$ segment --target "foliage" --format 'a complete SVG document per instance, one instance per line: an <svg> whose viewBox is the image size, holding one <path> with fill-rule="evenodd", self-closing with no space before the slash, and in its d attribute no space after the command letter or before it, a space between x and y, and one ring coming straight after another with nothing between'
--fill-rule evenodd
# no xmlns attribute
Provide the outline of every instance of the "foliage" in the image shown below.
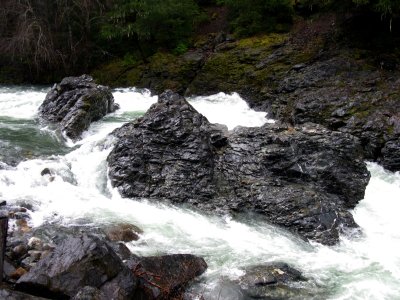
<svg viewBox="0 0 400 300"><path fill-rule="evenodd" d="M13 62L23 65L32 72L32 77L41 73L50 73L54 72L69 73L78 68L85 70L91 62L87 57L94 58L92 36L96 34L99 18L106 7L101 1L95 0L45 0L41 1L29 0L2 0L0 10L0 64L5 61L9 64Z"/></svg>
<svg viewBox="0 0 400 300"><path fill-rule="evenodd" d="M128 39L142 41L172 48L189 37L191 34L197 18L200 14L198 5L192 0L116 0L114 7L109 14L108 20L102 28L102 36L109 40L118 39Z"/></svg>
<svg viewBox="0 0 400 300"><path fill-rule="evenodd" d="M219 3L227 5L230 9L231 15L231 26L236 35L241 36L248 36L256 33L268 31L275 31L281 27L279 25L291 23L293 11L293 5L292 0L254 0L250 1L234 0L219 0Z"/></svg>
<svg viewBox="0 0 400 300"><path fill-rule="evenodd" d="M185 43L182 42L178 44L173 51L174 54L176 55L180 55L186 53L188 50L188 45Z"/></svg>
<svg viewBox="0 0 400 300"><path fill-rule="evenodd" d="M314 6L321 7L325 7L329 9L342 10L347 10L352 9L359 8L380 13L384 15L390 16L398 14L400 11L400 0L299 0L298 3L303 6L308 6L311 8Z"/></svg>

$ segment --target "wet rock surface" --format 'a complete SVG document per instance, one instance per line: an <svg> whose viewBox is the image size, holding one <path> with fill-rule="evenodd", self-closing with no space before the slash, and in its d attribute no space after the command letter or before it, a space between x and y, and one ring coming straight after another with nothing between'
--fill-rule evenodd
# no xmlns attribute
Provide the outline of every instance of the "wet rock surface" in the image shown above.
<svg viewBox="0 0 400 300"><path fill-rule="evenodd" d="M119 223L121 224L114 224L106 227L104 230L106 237L111 241L121 241L126 242L135 241L139 239L139 234L143 233L143 231L139 228L138 227L131 224L123 223Z"/></svg>
<svg viewBox="0 0 400 300"><path fill-rule="evenodd" d="M239 128L229 133L224 126L211 124L188 104L184 98L169 91L161 95L158 102L151 107L144 117L122 127L114 132L117 139L115 146L108 158L109 174L113 186L117 187L124 197L143 197L157 200L167 199L175 203L188 203L206 211L221 210L235 212L246 212L251 211L261 214L269 221L297 233L306 238L315 240L325 244L335 244L338 240L338 235L342 227L355 227L356 225L348 209L353 208L364 195L365 188L369 180L369 174L363 161L363 153L360 141L352 135L329 130L319 125L308 123L300 126L292 127L281 125L267 124L259 128Z"/></svg>
<svg viewBox="0 0 400 300"><path fill-rule="evenodd" d="M54 123L59 124L60 128L67 136L73 140L79 139L83 131L87 130L91 122L99 120L108 113L115 111L119 107L114 103L114 99L110 89L105 86L98 85L94 82L93 78L87 75L83 75L79 77L65 77L59 84L55 84L46 97L39 109L39 114L42 119Z"/></svg>
<svg viewBox="0 0 400 300"><path fill-rule="evenodd" d="M397 95L400 84L398 77L386 71L365 68L365 62L361 63L347 56L340 55L329 57L309 64L299 71L290 70L275 90L270 90L271 99L270 100L271 110L277 118L285 120L294 124L300 124L312 121L326 126L331 129L349 133L359 137L363 146L366 158L380 162L387 169L393 171L400 170L400 164L399 160L400 154L400 108Z"/></svg>
<svg viewBox="0 0 400 300"><path fill-rule="evenodd" d="M47 296L63 298L74 296L79 289L85 286L99 287L112 280L124 269L123 263L111 248L104 242L94 237L85 235L78 237L72 237L64 241L50 254L42 259L24 275L17 282L16 289L41 296ZM132 285L136 284L132 279Z"/></svg>
<svg viewBox="0 0 400 300"><path fill-rule="evenodd" d="M170 296L183 295L190 282L206 270L207 266L203 258L187 254L180 254L142 257L134 254L125 245L117 240L110 240L105 233L110 229L127 229L142 232L139 228L131 224L119 223L100 227L80 226L65 227L55 224L45 224L36 228L32 228L29 232L20 233L15 227L8 238L5 265L5 280L8 284L7 289L11 295L9 299L43 299L37 297L43 297L51 299L98 299L102 300L114 299L118 300L137 299L171 299ZM16 298L25 294L27 298ZM19 292L14 292L14 287Z"/></svg>
<svg viewBox="0 0 400 300"><path fill-rule="evenodd" d="M235 283L238 284L243 294L244 299L306 299L313 299L313 295L309 293L307 289L303 287L303 283L308 279L302 276L301 272L291 267L285 263L277 262L263 265L249 267L245 270L245 274L238 279Z"/></svg>
<svg viewBox="0 0 400 300"><path fill-rule="evenodd" d="M203 258L197 257L193 255L185 254L175 254L173 255L169 255L137 258L128 260L126 264L131 269L138 279L138 285L136 297L139 299L181 299L188 283L195 278L205 272L207 265Z"/></svg>

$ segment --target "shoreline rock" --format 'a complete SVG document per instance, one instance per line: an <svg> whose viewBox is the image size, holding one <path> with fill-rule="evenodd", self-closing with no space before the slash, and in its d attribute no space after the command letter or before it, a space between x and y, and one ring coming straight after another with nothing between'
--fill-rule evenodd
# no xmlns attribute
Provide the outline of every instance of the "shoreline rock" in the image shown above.
<svg viewBox="0 0 400 300"><path fill-rule="evenodd" d="M117 139L115 146L108 158L109 174L113 186L117 187L122 196L136 198L148 198L156 201L165 199L175 203L186 203L206 211L224 210L236 213L252 211L262 215L270 222L299 234L303 237L329 245L335 244L343 227L351 228L357 226L348 210L354 207L363 197L370 176L363 159L363 153L360 141L355 137L344 133L331 131L319 125L309 123L294 127L275 124L267 124L259 128L238 128L229 133L222 125L210 124L205 117L200 114L181 96L168 91L160 95L158 103L154 104L143 117L125 125L113 132Z"/></svg>
<svg viewBox="0 0 400 300"><path fill-rule="evenodd" d="M71 235L53 249L50 254L41 258L36 265L18 279L15 286L16 290L31 295L53 299L113 299L126 300L139 298L144 299L169 299L173 297L179 297L185 293L185 289L191 281L206 271L207 265L203 258L188 254L180 254L144 257L137 256L131 252L126 261L122 260L108 243L100 238L92 235L82 234L77 236Z"/></svg>
<svg viewBox="0 0 400 300"><path fill-rule="evenodd" d="M125 244L119 241L121 237L126 237L126 231L142 233L141 229L131 224L125 223L103 224L99 227L83 226L64 227L56 224L45 224L25 232L20 231L18 227L12 226L7 239L7 245L4 266L4 285L0 287L0 295L6 295L11 299L70 299L81 300L93 299L106 300L110 299L127 300L139 297L146 297L140 299L166 299L170 296L183 297L191 281L202 274L207 269L207 265L203 258L188 254L176 254L144 257L136 255L129 250ZM4 213L12 214L20 208L11 206L5 206ZM106 235L108 230L112 231L111 237L117 237L113 239Z"/></svg>

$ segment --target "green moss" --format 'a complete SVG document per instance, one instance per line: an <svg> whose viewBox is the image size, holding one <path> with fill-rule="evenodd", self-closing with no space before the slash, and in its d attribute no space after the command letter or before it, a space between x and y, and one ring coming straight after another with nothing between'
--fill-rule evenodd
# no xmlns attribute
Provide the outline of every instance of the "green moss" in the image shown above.
<svg viewBox="0 0 400 300"><path fill-rule="evenodd" d="M125 73L127 69L126 62L122 59L118 59L102 65L95 70L90 73L95 78L98 83L108 85L113 87L120 86L124 86L123 82L119 81L124 73Z"/></svg>
<svg viewBox="0 0 400 300"><path fill-rule="evenodd" d="M288 40L289 35L287 34L279 34L273 33L273 34L258 36L242 39L237 42L237 45L239 49L244 48L269 48L283 43Z"/></svg>

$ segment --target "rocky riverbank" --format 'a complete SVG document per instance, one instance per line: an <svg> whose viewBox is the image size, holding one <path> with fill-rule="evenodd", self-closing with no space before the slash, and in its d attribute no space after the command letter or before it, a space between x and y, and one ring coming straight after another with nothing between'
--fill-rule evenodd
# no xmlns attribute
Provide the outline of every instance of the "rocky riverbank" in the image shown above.
<svg viewBox="0 0 400 300"><path fill-rule="evenodd" d="M0 287L0 295L7 299L17 300L22 299L121 299L182 299L191 296L185 292L186 286L194 279L206 271L207 265L203 258L188 254L178 254L144 257L136 255L127 248L124 243L132 240L139 239L140 229L131 224L111 224L100 227L78 226L65 227L58 224L45 224L36 228L29 227L29 207L21 206L8 206L3 204L1 212L9 216L10 220L10 227L5 257L3 283Z"/></svg>
<svg viewBox="0 0 400 300"><path fill-rule="evenodd" d="M391 171L400 170L400 108L398 98L399 82L398 57L391 50L371 50L370 46L359 45L340 36L351 33L344 20L337 20L335 16L329 15L311 21L298 23L290 34L273 34L237 40L226 34L212 34L207 37L199 39L192 50L179 56L159 52L148 59L148 63L131 65L122 61L110 63L93 72L100 81L113 86L133 86L149 88L157 95L168 88L183 95L203 95L221 92L238 92L254 108L270 112L271 116L284 122L295 125L311 122L320 124L330 129L352 134L360 139L366 159L377 161ZM371 32L371 42L377 33Z"/></svg>

